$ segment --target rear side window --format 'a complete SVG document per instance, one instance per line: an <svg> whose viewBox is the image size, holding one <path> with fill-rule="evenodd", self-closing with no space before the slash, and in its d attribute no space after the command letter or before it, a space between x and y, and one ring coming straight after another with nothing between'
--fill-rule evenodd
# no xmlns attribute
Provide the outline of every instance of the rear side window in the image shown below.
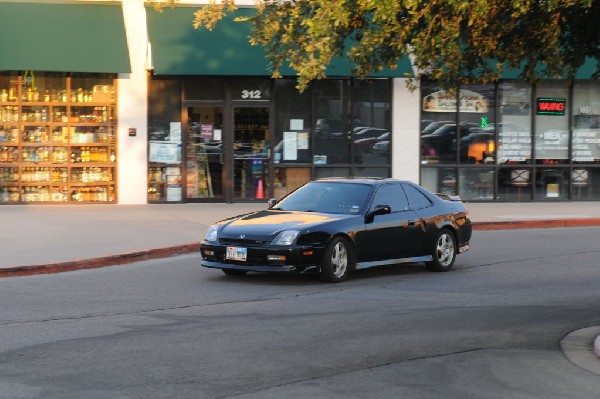
<svg viewBox="0 0 600 399"><path fill-rule="evenodd" d="M432 203L424 194L414 187L404 183L403 187L407 197L408 197L409 204L411 209L416 210L426 208L432 205Z"/></svg>
<svg viewBox="0 0 600 399"><path fill-rule="evenodd" d="M402 188L399 184L388 184L379 188L375 196L373 203L373 207L380 205L390 205L392 212L403 211L408 210L409 206L408 201L404 192Z"/></svg>

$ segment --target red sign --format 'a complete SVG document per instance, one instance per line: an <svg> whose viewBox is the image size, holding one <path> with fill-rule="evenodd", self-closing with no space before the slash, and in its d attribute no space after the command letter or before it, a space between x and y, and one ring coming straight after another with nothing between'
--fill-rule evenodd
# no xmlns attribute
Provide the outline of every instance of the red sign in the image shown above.
<svg viewBox="0 0 600 399"><path fill-rule="evenodd" d="M537 115L565 115L566 103L566 99L558 98L537 98Z"/></svg>

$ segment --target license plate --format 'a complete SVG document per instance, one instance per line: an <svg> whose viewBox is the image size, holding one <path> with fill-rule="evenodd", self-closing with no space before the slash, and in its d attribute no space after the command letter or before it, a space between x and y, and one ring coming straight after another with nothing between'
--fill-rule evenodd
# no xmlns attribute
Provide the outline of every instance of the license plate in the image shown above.
<svg viewBox="0 0 600 399"><path fill-rule="evenodd" d="M246 261L247 257L247 248L239 247L227 247L226 254L226 259L240 261Z"/></svg>

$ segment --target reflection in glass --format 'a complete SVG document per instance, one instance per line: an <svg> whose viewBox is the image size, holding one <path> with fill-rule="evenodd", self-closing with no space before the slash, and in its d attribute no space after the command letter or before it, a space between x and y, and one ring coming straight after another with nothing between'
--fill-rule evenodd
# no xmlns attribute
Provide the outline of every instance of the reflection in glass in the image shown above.
<svg viewBox="0 0 600 399"><path fill-rule="evenodd" d="M433 192L454 195L457 193L457 189L456 168L421 168L421 175L420 184L425 188Z"/></svg>
<svg viewBox="0 0 600 399"><path fill-rule="evenodd" d="M573 132L572 155L573 163L600 163L600 83L596 82L576 82L574 86L573 111L574 109L573 122Z"/></svg>
<svg viewBox="0 0 600 399"><path fill-rule="evenodd" d="M474 164L495 163L495 131L496 129L494 116L495 100L495 89L494 85L469 85L461 88L460 93L460 111L459 138L458 142L460 163Z"/></svg>
<svg viewBox="0 0 600 399"><path fill-rule="evenodd" d="M498 129L498 164L527 164L531 163L532 151L531 128L531 87L528 83L520 82L505 82L499 85L500 111Z"/></svg>
<svg viewBox="0 0 600 399"><path fill-rule="evenodd" d="M350 129L347 125L347 110L345 104L348 98L348 80L338 80L330 79L318 81L313 84L314 96L315 122L315 149L313 159L314 165L325 165L350 162L350 158L351 142L349 133Z"/></svg>
<svg viewBox="0 0 600 399"><path fill-rule="evenodd" d="M461 169L460 176L460 183L459 192L462 199L467 200L494 200L494 194L495 172L492 168L470 168L468 169Z"/></svg>
<svg viewBox="0 0 600 399"><path fill-rule="evenodd" d="M275 120L274 147L273 151L274 163L312 163L312 153L311 148L312 144L311 127L311 97L309 89L301 94L296 88L296 81L293 79L279 79L275 81L275 93L277 110Z"/></svg>
<svg viewBox="0 0 600 399"><path fill-rule="evenodd" d="M536 92L535 147L536 164L550 165L568 163L569 153L569 108L566 103L569 93L568 85L564 82L543 82L538 85Z"/></svg>
<svg viewBox="0 0 600 399"><path fill-rule="evenodd" d="M391 139L390 124L390 81L386 79L375 79L373 80L362 80L354 81L354 93L352 113L353 157L354 163L370 165L377 164L389 164L390 160Z"/></svg>
<svg viewBox="0 0 600 399"><path fill-rule="evenodd" d="M600 182L600 168L584 168L577 166L572 169L571 174L571 179L572 199L581 200L600 200L600 185L595 182Z"/></svg>
<svg viewBox="0 0 600 399"><path fill-rule="evenodd" d="M311 180L311 168L285 167L276 167L274 173L274 197L278 199Z"/></svg>
<svg viewBox="0 0 600 399"><path fill-rule="evenodd" d="M422 96L421 145L420 155L422 164L430 164L442 162L456 162L456 156L457 112L457 95L456 91L446 91L434 83L424 82L421 89Z"/></svg>
<svg viewBox="0 0 600 399"><path fill-rule="evenodd" d="M569 170L565 168L538 168L536 172L535 181L535 199L543 199L547 200L560 199L566 199L568 195Z"/></svg>
<svg viewBox="0 0 600 399"><path fill-rule="evenodd" d="M517 168L502 168L498 169L498 199L505 201L517 201L530 200L532 193L532 170L530 169L515 167Z"/></svg>

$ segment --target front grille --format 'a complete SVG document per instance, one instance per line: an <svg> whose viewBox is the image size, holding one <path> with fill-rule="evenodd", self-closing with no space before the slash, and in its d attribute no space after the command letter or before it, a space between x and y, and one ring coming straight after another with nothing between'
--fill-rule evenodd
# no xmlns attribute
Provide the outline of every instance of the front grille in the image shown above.
<svg viewBox="0 0 600 399"><path fill-rule="evenodd" d="M268 241L262 240L241 239L237 238L220 238L219 241L224 244L231 245L249 246L262 245L266 243Z"/></svg>

